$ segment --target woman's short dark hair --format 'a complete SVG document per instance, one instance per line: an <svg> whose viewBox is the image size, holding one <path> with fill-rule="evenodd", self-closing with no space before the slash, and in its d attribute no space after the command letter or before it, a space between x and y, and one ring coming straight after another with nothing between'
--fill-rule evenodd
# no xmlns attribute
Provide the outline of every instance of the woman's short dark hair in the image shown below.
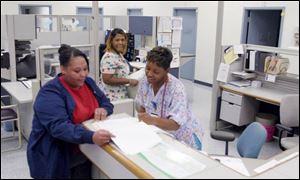
<svg viewBox="0 0 300 180"><path fill-rule="evenodd" d="M122 53L123 55L126 54L127 50L127 36L124 30L123 30L119 28L114 28L110 33L110 34L106 42L106 47L105 52L111 52L112 50L116 51L115 50L112 44L113 39L119 34L124 36L125 37L125 41L126 43Z"/></svg>
<svg viewBox="0 0 300 180"><path fill-rule="evenodd" d="M59 55L60 66L61 65L65 67L68 66L69 63L72 57L76 57L80 56L84 58L89 68L89 62L87 57L83 52L78 49L65 44L62 44L58 51Z"/></svg>
<svg viewBox="0 0 300 180"><path fill-rule="evenodd" d="M168 49L168 48L159 46L154 48L149 52L148 51L147 58L147 62L150 62L155 63L160 67L164 68L166 71L169 67L170 69L170 65L173 58L172 52Z"/></svg>

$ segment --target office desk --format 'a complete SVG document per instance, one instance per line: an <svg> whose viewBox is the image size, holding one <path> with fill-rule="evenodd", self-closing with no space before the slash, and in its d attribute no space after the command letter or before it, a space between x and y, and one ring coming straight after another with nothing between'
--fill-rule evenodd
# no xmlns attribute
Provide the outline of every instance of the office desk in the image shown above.
<svg viewBox="0 0 300 180"><path fill-rule="evenodd" d="M164 134L159 134L163 141L175 149L192 157L198 161L206 165L205 169L186 178L193 178L197 179L202 178L283 178L299 178L299 156L296 157L260 174L253 173L255 168L269 161L270 160L262 160L242 158L242 159L247 169L253 176L249 177L245 176L230 168L223 165L209 156L201 152L195 150ZM98 168L107 176L111 178L171 178L157 169L146 160L139 155L124 155L114 144L110 143L101 147L93 144L86 144L80 145L80 149L93 163ZM299 152L299 147L280 154L274 157L280 158L284 157L294 152ZM293 172L282 173L286 168L291 168L288 170ZM121 113L117 118L129 116Z"/></svg>
<svg viewBox="0 0 300 180"><path fill-rule="evenodd" d="M18 101L18 103L27 103L32 102L32 92L31 88L26 88L22 83L17 81L18 82L7 82L1 83L1 85L5 90L9 92L10 95Z"/></svg>
<svg viewBox="0 0 300 180"><path fill-rule="evenodd" d="M279 90L266 88L262 87L261 88L245 87L240 88L232 85L227 84L225 85L221 85L220 87L224 90L232 92L237 94L244 95L256 98L257 100L265 102L276 105L280 105L280 104L282 97L290 93L286 92L280 91Z"/></svg>
<svg viewBox="0 0 300 180"><path fill-rule="evenodd" d="M19 106L20 118L20 122L22 133L27 140L29 139L30 131L31 133L33 114L32 89L30 88L26 88L22 83L17 81L18 82L9 82L1 83L1 86L13 97L13 101L15 101Z"/></svg>

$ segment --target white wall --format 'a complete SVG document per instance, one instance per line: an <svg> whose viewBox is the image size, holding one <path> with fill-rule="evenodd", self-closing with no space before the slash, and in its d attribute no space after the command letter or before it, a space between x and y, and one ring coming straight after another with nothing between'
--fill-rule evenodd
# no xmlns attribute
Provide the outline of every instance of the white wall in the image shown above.
<svg viewBox="0 0 300 180"><path fill-rule="evenodd" d="M281 7L285 8L285 15L283 15L283 25L281 42L280 47L286 48L294 45L293 36L294 31L295 27L299 26L299 2L297 1L283 2L285 1L273 2L263 1L249 2L251 1L238 2L226 2L224 9L223 31L223 35L222 44L236 44L241 42L241 34L244 8L261 7L269 8L272 7Z"/></svg>
<svg viewBox="0 0 300 180"><path fill-rule="evenodd" d="M217 11L217 1L204 2L184 1L164 1L160 2L152 1L99 1L99 7L103 7L103 11L104 15L127 15L127 8L142 8L144 16L173 16L173 8L186 7L198 8L198 13L196 55L195 79L204 82L212 84L213 80L213 71L214 65L216 25ZM223 33L222 38L222 44L240 44L244 7L285 7L286 10L283 23L283 29L281 43L280 47L288 47L293 45L293 34L296 26L299 26L299 2L286 2L282 1L278 2L272 1L260 1L256 2L246 1L226 1L224 7ZM1 1L1 14L18 14L19 4L44 5L52 5L52 15L72 15L76 14L76 7L91 7L92 5L91 1L78 1L74 2L58 1L12 1L14 2Z"/></svg>

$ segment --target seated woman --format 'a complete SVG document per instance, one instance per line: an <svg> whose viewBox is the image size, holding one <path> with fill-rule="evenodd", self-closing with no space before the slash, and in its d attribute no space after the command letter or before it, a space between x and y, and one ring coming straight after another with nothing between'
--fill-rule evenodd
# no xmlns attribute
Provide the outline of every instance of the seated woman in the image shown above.
<svg viewBox="0 0 300 180"><path fill-rule="evenodd" d="M115 28L110 34L106 44L105 54L102 56L100 67L102 76L102 80L104 88L104 90L111 101L114 101L120 99L128 98L128 94L126 84L128 84L131 86L136 86L139 82L136 80L128 78L129 72L129 65L127 61L123 56L127 51L127 37L125 33L122 29Z"/></svg>
<svg viewBox="0 0 300 180"><path fill-rule="evenodd" d="M147 54L146 76L140 83L135 102L141 107L138 110L138 118L148 124L155 125L160 128L168 131L174 135L178 141L182 141L198 150L202 150L202 145L201 140L203 136L203 132L198 120L194 116L189 106L186 93L183 85L180 80L179 80L169 73L170 64L173 58L172 52L168 49L164 47L155 47Z"/></svg>

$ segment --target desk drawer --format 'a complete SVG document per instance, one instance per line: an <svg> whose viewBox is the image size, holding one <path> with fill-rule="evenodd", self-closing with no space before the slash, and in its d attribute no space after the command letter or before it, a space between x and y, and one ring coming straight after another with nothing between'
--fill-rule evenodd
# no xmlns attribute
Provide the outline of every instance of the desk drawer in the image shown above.
<svg viewBox="0 0 300 180"><path fill-rule="evenodd" d="M238 126L241 124L240 121L241 106L231 103L230 103L226 101L222 101L221 103L221 107L220 118L221 119L230 123L234 124Z"/></svg>
<svg viewBox="0 0 300 180"><path fill-rule="evenodd" d="M242 103L243 97L244 96L240 95L226 91L223 91L222 94L222 100L224 100L228 102L233 103L237 105L241 105Z"/></svg>

